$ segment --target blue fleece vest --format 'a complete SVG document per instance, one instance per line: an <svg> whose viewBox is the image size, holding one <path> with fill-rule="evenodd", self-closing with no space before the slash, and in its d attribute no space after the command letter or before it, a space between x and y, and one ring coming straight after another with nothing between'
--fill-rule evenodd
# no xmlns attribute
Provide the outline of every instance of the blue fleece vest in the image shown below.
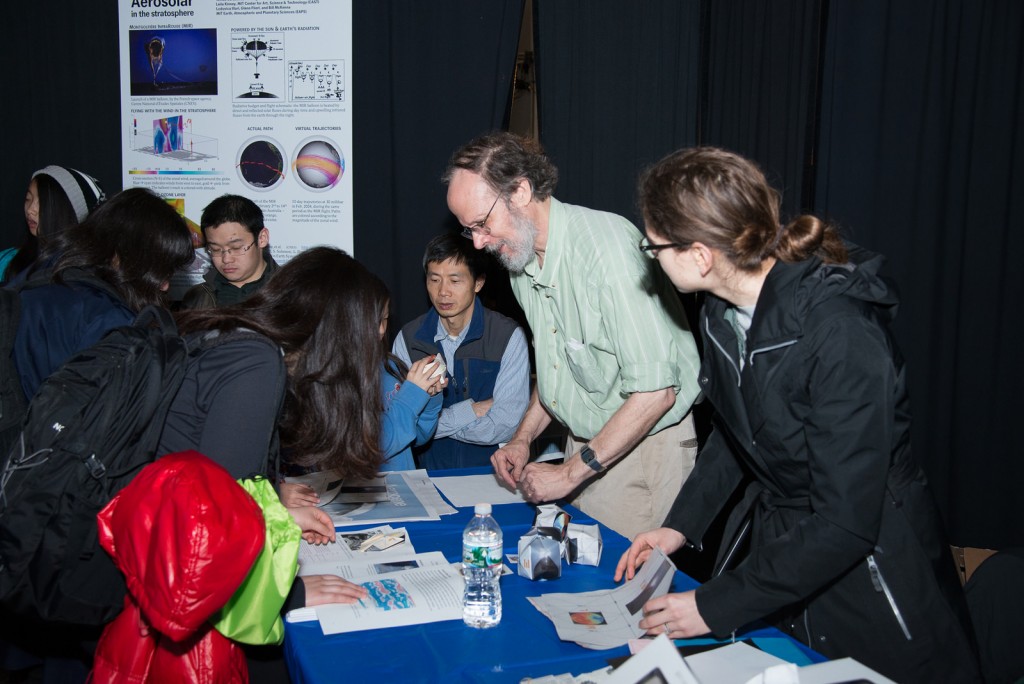
<svg viewBox="0 0 1024 684"><path fill-rule="evenodd" d="M516 327L515 322L484 307L476 297L472 316L467 333L454 355L454 367L449 367L449 383L443 394L443 409L471 398L477 401L491 398L503 356L510 338ZM497 445L470 444L448 437L434 439L415 451L423 467L430 469L473 467L488 465ZM401 331L412 361L442 352L434 339L440 317L434 308L403 327Z"/></svg>

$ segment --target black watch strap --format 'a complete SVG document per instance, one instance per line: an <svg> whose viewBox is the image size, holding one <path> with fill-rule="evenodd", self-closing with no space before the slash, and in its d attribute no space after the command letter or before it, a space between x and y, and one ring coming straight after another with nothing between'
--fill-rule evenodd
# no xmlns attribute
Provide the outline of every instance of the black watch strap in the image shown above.
<svg viewBox="0 0 1024 684"><path fill-rule="evenodd" d="M580 449L581 460L594 471L599 473L603 472L607 469L598 461L596 453L592 450L588 443Z"/></svg>

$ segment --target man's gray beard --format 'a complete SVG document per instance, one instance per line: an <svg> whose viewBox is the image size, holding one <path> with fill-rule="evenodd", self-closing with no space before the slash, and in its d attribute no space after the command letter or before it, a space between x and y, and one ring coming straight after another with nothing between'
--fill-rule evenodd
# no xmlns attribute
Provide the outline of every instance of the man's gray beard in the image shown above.
<svg viewBox="0 0 1024 684"><path fill-rule="evenodd" d="M538 232L537 228L529 218L515 210L510 210L511 218L515 236L487 246L487 250L496 256L505 268L511 272L517 274L522 273L527 265L531 263L536 257L534 246ZM505 252L498 251L503 245L510 249Z"/></svg>

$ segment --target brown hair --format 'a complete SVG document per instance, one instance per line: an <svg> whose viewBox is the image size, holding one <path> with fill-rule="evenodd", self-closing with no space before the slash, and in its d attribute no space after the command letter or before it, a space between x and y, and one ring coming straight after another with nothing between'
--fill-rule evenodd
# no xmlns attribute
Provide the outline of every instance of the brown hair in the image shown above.
<svg viewBox="0 0 1024 684"><path fill-rule="evenodd" d="M698 242L719 250L741 271L756 271L767 257L775 257L785 262L798 262L815 255L828 263L846 263L846 249L836 229L814 216L801 215L784 226L779 225L779 194L772 189L756 164L736 154L712 146L679 150L667 156L645 172L640 180L639 198L646 225L660 236L685 246Z"/></svg>
<svg viewBox="0 0 1024 684"><path fill-rule="evenodd" d="M344 251L328 247L316 247L302 252L279 269L264 287L242 303L231 307L191 310L178 315L178 326L184 332L246 328L267 336L282 348L288 361L288 384L280 425L281 442L298 464L336 470L346 477L373 477L384 459L380 447L381 417L384 409L380 386L380 374L385 355L378 335L381 316L389 295L383 282Z"/></svg>
<svg viewBox="0 0 1024 684"><path fill-rule="evenodd" d="M527 179L535 197L542 201L551 196L557 184L558 170L548 159L539 143L532 139L506 132L499 132L478 137L457 150L451 158L442 180L448 184L457 170L462 169L477 173L493 188L501 194L512 194L521 179Z"/></svg>

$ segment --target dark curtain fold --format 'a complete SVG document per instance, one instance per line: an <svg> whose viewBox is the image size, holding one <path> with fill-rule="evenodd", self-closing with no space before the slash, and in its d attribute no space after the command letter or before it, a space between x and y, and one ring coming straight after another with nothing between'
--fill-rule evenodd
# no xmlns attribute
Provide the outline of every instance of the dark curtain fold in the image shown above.
<svg viewBox="0 0 1024 684"><path fill-rule="evenodd" d="M763 0L707 0L702 33L705 68L701 107L701 143L730 149L756 160L763 168L773 186L782 191L782 214L791 218L811 206L811 186L804 186L805 170L813 164L820 43L819 21L824 11L824 0L777 0L770 2Z"/></svg>
<svg viewBox="0 0 1024 684"><path fill-rule="evenodd" d="M424 247L431 237L455 226L446 205L446 190L440 179L454 149L480 134L503 127L508 115L524 0L439 0L424 2L374 0L353 3L353 80L355 256L386 281L392 293L391 314L392 330L423 312L429 304L425 291L421 261Z"/></svg>
<svg viewBox="0 0 1024 684"><path fill-rule="evenodd" d="M4 5L6 32L0 43L0 63L6 64L0 120L4 162L0 178L0 248L21 244L25 229L23 202L32 172L52 163L77 168L98 178L108 195L121 189L121 151L117 5L111 1L85 5L69 4L63 6L40 2L17 2Z"/></svg>
<svg viewBox="0 0 1024 684"><path fill-rule="evenodd" d="M540 138L561 174L555 195L561 200L625 215L642 228L636 207L635 190L639 172L671 151L696 142L700 7L697 0L667 0L645 1L633 11L631 5L614 0L534 0Z"/></svg>
<svg viewBox="0 0 1024 684"><path fill-rule="evenodd" d="M1024 5L1013 1L976 3L971 0L899 2L833 0L830 5L819 174L819 210L838 220L854 240L886 254L904 299L896 326L909 365L914 416L914 450L923 463L944 514L953 544L998 548L1024 544L1024 513L1018 499L1024 478L1024 464L1015 438L1024 366L1016 346L1024 331L1016 305L1024 289L1024 271L1017 261L1024 252L1024 141L1020 126L1024 119Z"/></svg>

